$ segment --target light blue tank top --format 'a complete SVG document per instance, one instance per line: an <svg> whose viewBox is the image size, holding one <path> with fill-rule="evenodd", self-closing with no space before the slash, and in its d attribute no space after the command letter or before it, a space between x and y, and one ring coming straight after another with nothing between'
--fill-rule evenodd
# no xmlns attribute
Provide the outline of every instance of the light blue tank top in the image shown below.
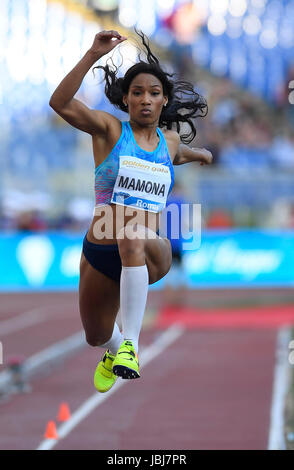
<svg viewBox="0 0 294 470"><path fill-rule="evenodd" d="M131 157L133 167L149 167L156 170L157 174L158 187L157 183L153 183L153 189L157 189L160 184L160 168L166 172L166 169L169 169L170 179L170 183L167 196L171 191L174 184L174 171L165 138L161 130L157 127L157 131L159 138L159 143L156 149L152 152L147 151L138 146L135 140L132 129L129 122L122 122L122 133L117 143L105 160L99 166L95 168L95 191L96 205L106 204L110 204L113 197L115 185L118 185L117 179L120 168L120 157ZM140 189L146 183L145 189L150 189L152 194L152 186L150 182L136 179L136 187L131 189ZM132 180L128 181L127 173L120 177L122 181L123 191L127 191L131 187ZM149 210L148 206L142 208L145 210ZM154 211L158 212L163 209Z"/></svg>

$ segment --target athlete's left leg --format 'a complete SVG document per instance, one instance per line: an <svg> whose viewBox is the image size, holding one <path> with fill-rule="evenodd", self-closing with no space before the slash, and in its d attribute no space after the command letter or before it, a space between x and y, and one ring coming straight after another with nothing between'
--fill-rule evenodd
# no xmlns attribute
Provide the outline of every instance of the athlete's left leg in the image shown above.
<svg viewBox="0 0 294 470"><path fill-rule="evenodd" d="M144 226L136 225L135 230L133 226L128 226L123 229L118 236L117 242L122 263L122 269L120 283L120 304L123 335L125 340L121 348L128 348L128 344L124 344L129 342L136 352L138 352L138 342L147 300L148 289L148 285L152 284L160 279L167 273L170 268L172 259L170 241L159 236ZM125 365L128 363L128 352L124 356L119 354L124 354L119 350L113 365L115 373L120 373L119 366L123 363L122 359L126 358ZM139 378L138 366L135 375ZM121 369L125 375L125 367ZM124 378L136 378L132 376Z"/></svg>

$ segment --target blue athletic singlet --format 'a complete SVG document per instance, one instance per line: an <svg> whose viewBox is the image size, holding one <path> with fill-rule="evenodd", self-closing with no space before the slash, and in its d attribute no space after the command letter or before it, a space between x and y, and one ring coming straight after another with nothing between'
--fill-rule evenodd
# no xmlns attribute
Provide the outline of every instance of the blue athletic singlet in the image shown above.
<svg viewBox="0 0 294 470"><path fill-rule="evenodd" d="M122 133L117 143L105 160L95 170L95 188L96 206L113 203L145 210L157 213L162 211L166 204L166 198L171 191L174 183L174 171L165 138L161 130L157 127L157 132L159 136L159 143L156 149L152 152L147 151L138 146L135 140L132 129L129 122L122 122Z"/></svg>

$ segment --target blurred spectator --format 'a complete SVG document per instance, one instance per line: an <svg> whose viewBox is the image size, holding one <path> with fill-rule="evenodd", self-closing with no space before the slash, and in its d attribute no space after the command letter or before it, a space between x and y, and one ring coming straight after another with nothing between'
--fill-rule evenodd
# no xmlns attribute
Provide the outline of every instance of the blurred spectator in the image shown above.
<svg viewBox="0 0 294 470"><path fill-rule="evenodd" d="M227 79L221 79L207 86L205 95L208 102L209 112L205 119L197 122L199 131L197 135L198 145L207 147L214 154L214 165L229 168L235 171L250 169L288 168L293 167L293 160L294 132L290 124L286 125L286 114L282 112L277 116L276 110L270 107L252 95L237 91Z"/></svg>
<svg viewBox="0 0 294 470"><path fill-rule="evenodd" d="M279 168L294 168L294 131L293 131L287 135L286 131L282 131L281 134L276 135L273 140L271 148L271 155L273 166Z"/></svg>
<svg viewBox="0 0 294 470"><path fill-rule="evenodd" d="M230 123L231 121L239 115L240 109L238 103L233 98L228 98L216 104L212 111L211 121L214 125L219 126L223 126Z"/></svg>
<svg viewBox="0 0 294 470"><path fill-rule="evenodd" d="M273 205L268 215L265 220L265 226L268 228L275 229L279 228L280 229L294 229L294 204L285 199L279 198Z"/></svg>
<svg viewBox="0 0 294 470"><path fill-rule="evenodd" d="M26 212L21 212L18 217L16 222L16 226L17 230L22 231L42 231L47 229L48 227L43 217L39 212L31 211L24 211Z"/></svg>
<svg viewBox="0 0 294 470"><path fill-rule="evenodd" d="M69 214L65 212L52 219L50 225L51 229L68 231L75 232L82 232L86 230L88 226L88 221L82 221Z"/></svg>
<svg viewBox="0 0 294 470"><path fill-rule="evenodd" d="M234 226L234 224L231 215L226 211L222 209L218 209L213 211L207 216L206 221L206 228L213 229L217 229L230 228Z"/></svg>

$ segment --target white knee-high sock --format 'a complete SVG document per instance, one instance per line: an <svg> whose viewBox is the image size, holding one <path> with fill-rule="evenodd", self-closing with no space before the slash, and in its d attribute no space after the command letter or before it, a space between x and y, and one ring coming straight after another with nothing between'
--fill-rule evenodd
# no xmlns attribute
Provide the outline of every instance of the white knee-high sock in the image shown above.
<svg viewBox="0 0 294 470"><path fill-rule="evenodd" d="M101 347L109 349L110 353L114 355L116 355L119 348L124 339L122 334L120 331L118 326L116 322L115 321L113 332L111 337L109 341L108 341L99 347Z"/></svg>
<svg viewBox="0 0 294 470"><path fill-rule="evenodd" d="M141 266L128 267L122 266L122 269L120 281L120 305L122 325L124 340L129 339L133 342L134 348L138 353L138 342L144 314L147 300L149 275L146 264Z"/></svg>

